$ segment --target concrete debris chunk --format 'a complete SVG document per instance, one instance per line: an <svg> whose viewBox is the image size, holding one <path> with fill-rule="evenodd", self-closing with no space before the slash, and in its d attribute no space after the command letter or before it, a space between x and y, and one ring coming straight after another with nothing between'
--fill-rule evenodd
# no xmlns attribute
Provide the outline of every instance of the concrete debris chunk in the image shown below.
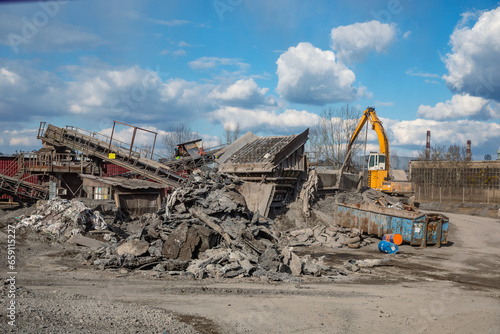
<svg viewBox="0 0 500 334"><path fill-rule="evenodd" d="M104 230L108 228L104 218L100 212L91 210L80 201L75 199L71 201L58 198L55 198L48 201L41 201L37 202L35 214L23 219L17 224L17 228L24 227L30 227L36 230L51 234L57 237L61 237L68 228L72 230L77 229L82 233L88 232L90 230Z"/></svg>
<svg viewBox="0 0 500 334"><path fill-rule="evenodd" d="M72 235L67 241L68 243L72 243L80 245L95 249L97 249L104 246L104 243L92 238L81 236L83 235L75 234L77 235Z"/></svg>
<svg viewBox="0 0 500 334"><path fill-rule="evenodd" d="M344 267L348 270L353 272L357 272L370 273L364 269L363 270L360 268L371 268L377 266L379 266L386 262L390 261L389 257L381 259L369 259L359 260L351 259L347 261L344 263Z"/></svg>
<svg viewBox="0 0 500 334"><path fill-rule="evenodd" d="M117 247L117 254L120 255L128 255L139 256L143 255L148 251L149 247L149 243L145 241L137 240L129 240Z"/></svg>
<svg viewBox="0 0 500 334"><path fill-rule="evenodd" d="M356 228L348 229L339 227L326 227L322 225L316 225L313 229L309 228L289 231L284 233L284 239L282 241L286 239L289 246L322 246L334 248L348 247L351 248L357 248L361 247L361 237L360 230Z"/></svg>

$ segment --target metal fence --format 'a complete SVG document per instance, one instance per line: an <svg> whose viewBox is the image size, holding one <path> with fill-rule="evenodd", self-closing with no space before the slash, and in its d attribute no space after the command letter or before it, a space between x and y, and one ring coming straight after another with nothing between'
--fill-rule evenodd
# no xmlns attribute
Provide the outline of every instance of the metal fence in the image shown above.
<svg viewBox="0 0 500 334"><path fill-rule="evenodd" d="M415 200L419 202L431 202L454 203L471 203L494 204L500 204L500 189L496 187L477 188L469 187L436 186L428 185L414 185L415 196Z"/></svg>

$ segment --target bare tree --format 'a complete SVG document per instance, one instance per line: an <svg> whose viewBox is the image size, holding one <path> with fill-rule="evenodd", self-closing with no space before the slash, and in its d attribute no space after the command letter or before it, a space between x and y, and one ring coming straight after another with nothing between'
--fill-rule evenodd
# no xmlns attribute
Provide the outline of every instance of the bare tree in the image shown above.
<svg viewBox="0 0 500 334"><path fill-rule="evenodd" d="M152 145L148 144L145 144L141 149L141 155L145 156L143 157L151 158L152 149Z"/></svg>
<svg viewBox="0 0 500 334"><path fill-rule="evenodd" d="M462 147L456 144L452 144L448 146L442 145L437 144L430 147L430 155L429 160L434 161L466 161L467 157L466 151L466 147ZM426 160L426 148L424 147L417 155L417 160Z"/></svg>
<svg viewBox="0 0 500 334"><path fill-rule="evenodd" d="M361 113L347 104L339 108L330 107L323 109L322 117L318 125L310 131L310 150L317 152L319 159L322 159L329 163L333 164L334 168L340 168L344 161L347 151L348 144L359 122ZM352 147L351 156L357 155L361 147L360 141L356 140Z"/></svg>
<svg viewBox="0 0 500 334"><path fill-rule="evenodd" d="M462 147L456 144L452 144L448 146L436 144L430 147L430 155L429 159L426 159L426 150L425 146L418 154L418 160L427 160L427 172L420 172L421 175L415 178L414 182L429 186L440 187L463 186L468 177L470 162L467 160L466 147Z"/></svg>
<svg viewBox="0 0 500 334"><path fill-rule="evenodd" d="M466 161L467 159L467 149L468 148L459 146L456 144L452 144L447 148L446 159L452 161Z"/></svg>
<svg viewBox="0 0 500 334"><path fill-rule="evenodd" d="M165 148L167 156L174 156L174 150L178 144L188 142L199 138L200 134L192 131L190 127L184 123L181 123L175 126L171 126L167 129L167 133L163 137L163 144Z"/></svg>
<svg viewBox="0 0 500 334"><path fill-rule="evenodd" d="M235 141L239 137L240 133L240 124L237 122L233 129L233 127L229 125L225 125L224 127L223 140L227 144L229 144Z"/></svg>

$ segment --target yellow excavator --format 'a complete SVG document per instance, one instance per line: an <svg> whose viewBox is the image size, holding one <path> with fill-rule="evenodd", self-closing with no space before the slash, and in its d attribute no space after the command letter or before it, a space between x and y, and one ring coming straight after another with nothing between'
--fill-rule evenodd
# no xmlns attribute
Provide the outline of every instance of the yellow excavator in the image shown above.
<svg viewBox="0 0 500 334"><path fill-rule="evenodd" d="M380 153L374 152L370 152L368 163L368 186L390 194L408 194L412 193L412 187L410 182L402 180L392 180L390 169L390 164L389 143L387 135L380 120L377 115L374 108L368 107L363 113L357 127L350 140L348 145L346 157L340 172L341 177L338 180L342 179L342 175L347 171L351 164L351 155L352 147L357 137L363 128L366 122L369 121L372 129L377 133L380 149Z"/></svg>

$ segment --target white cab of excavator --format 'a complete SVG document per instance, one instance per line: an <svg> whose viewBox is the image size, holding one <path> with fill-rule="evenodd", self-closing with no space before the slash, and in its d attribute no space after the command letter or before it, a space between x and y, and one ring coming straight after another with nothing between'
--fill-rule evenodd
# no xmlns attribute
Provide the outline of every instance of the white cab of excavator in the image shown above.
<svg viewBox="0 0 500 334"><path fill-rule="evenodd" d="M385 170L386 168L386 162L385 158L386 158L384 154L380 154L376 152L370 152L368 164L368 170Z"/></svg>

